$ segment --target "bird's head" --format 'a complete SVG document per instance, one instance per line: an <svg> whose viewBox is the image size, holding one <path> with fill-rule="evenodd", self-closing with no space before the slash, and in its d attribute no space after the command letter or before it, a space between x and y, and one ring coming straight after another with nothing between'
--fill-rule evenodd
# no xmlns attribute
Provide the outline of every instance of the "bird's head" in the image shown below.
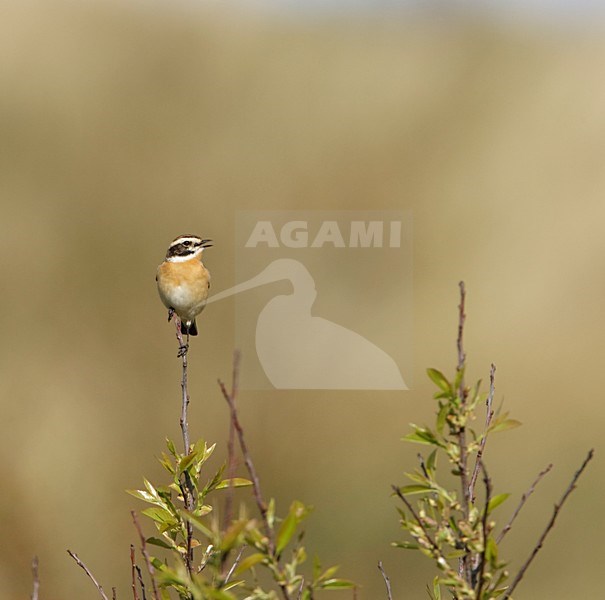
<svg viewBox="0 0 605 600"><path fill-rule="evenodd" d="M186 261L201 255L204 249L212 246L212 240L208 239L204 239L195 235L182 235L178 237L169 245L166 256L166 260L170 262L181 262Z"/></svg>

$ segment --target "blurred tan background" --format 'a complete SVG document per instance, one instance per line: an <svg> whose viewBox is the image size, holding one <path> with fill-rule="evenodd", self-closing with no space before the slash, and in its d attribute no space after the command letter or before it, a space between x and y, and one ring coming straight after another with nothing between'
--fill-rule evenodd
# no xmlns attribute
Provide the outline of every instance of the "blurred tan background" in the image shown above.
<svg viewBox="0 0 605 600"><path fill-rule="evenodd" d="M492 440L486 459L498 489L519 495L550 460L556 468L535 495L501 551L518 566L548 520L552 506L590 446L598 453L516 596L544 600L597 597L600 591L604 480L602 426L605 415L602 372L605 359L605 48L601 28L522 19L401 12L380 15L279 13L168 2L6 1L0 24L1 270L1 403L0 586L2 598L29 598L31 556L39 554L43 598L96 598L96 591L65 551L75 550L107 589L117 585L119 598L129 598L129 544L135 540L128 510L141 507L123 491L162 474L156 460L166 435L178 438L179 370L172 331L155 291L154 274L169 241L182 232L198 232L217 241L207 259L216 291L234 283L234 215L239 209L412 209L414 218L414 390L403 393L247 392L241 398L242 417L266 494L276 496L283 512L293 497L317 506L308 526L307 548L361 584L360 599L385 598L376 563L383 559L397 598L420 599L433 573L426 560L388 545L401 537L390 489L415 462L416 449L399 441L410 423L430 420L432 387L422 373L429 365L453 372L458 279L468 286L467 346L471 378L487 377L491 360L497 364L497 396L525 426ZM195 343L190 376L192 433L225 445L226 413L215 379L229 376L233 337L233 303L218 303L203 318L203 335ZM517 501L508 501L498 516L504 520Z"/></svg>

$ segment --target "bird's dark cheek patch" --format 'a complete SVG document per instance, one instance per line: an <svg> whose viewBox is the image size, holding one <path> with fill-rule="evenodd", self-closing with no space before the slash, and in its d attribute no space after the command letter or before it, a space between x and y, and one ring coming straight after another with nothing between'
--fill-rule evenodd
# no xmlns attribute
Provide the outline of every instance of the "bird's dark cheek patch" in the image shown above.
<svg viewBox="0 0 605 600"><path fill-rule="evenodd" d="M170 249L169 257L179 256L180 257L192 256L195 252L192 248L184 246L183 244L180 244Z"/></svg>

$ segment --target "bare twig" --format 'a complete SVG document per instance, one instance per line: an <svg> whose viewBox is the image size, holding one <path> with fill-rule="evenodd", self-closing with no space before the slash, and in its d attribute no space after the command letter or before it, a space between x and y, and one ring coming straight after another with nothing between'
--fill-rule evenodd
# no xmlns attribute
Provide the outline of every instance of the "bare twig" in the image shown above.
<svg viewBox="0 0 605 600"><path fill-rule="evenodd" d="M139 598L136 586L136 573L135 552L135 548L131 543L130 548L131 570L131 578L133 597L134 600L139 600Z"/></svg>
<svg viewBox="0 0 605 600"><path fill-rule="evenodd" d="M68 553L80 567L84 570L87 575L91 580L97 589L100 595L103 600L109 600L102 588L86 565L81 561L77 555L68 549L67 551Z"/></svg>
<svg viewBox="0 0 605 600"><path fill-rule="evenodd" d="M112 587L112 600L117 600L117 591L115 587Z"/></svg>
<svg viewBox="0 0 605 600"><path fill-rule="evenodd" d="M302 594L304 589L304 585L305 581L303 576L301 579L301 581L297 595L297 600L301 600L302 598Z"/></svg>
<svg viewBox="0 0 605 600"><path fill-rule="evenodd" d="M392 600L392 596L391 583L389 578L384 569L382 561L378 561L378 568L380 571L386 586L387 594L387 598L388 600Z"/></svg>
<svg viewBox="0 0 605 600"><path fill-rule="evenodd" d="M243 429L239 420L236 404L234 390L230 393L223 382L219 378L218 383L222 393L229 407L230 413L230 419L238 439L240 448L252 483L255 500L263 521L265 532L267 536L269 552L277 562L279 558L276 554L275 532L269 521L268 514L268 507L263 498L260 486L260 481L245 440ZM237 383L239 379L239 354L236 353L234 357L234 365L233 380ZM285 600L290 600L290 596L285 583L278 583Z"/></svg>
<svg viewBox="0 0 605 600"><path fill-rule="evenodd" d="M461 375L458 392L460 398L462 409L464 410L468 394L465 383L464 371L466 362L466 356L463 343L464 329L464 324L466 319L465 308L465 302L466 294L464 281L459 281L460 297L457 342L457 352L458 356L457 369L457 373ZM468 454L466 440L466 428L463 424L459 429L457 434L459 450L460 452L458 466L460 474L460 480L462 495L462 507L465 521L468 521L470 512L470 489L468 481ZM459 559L459 574L464 576L465 581L470 584L471 580L471 574L470 555L467 553Z"/></svg>
<svg viewBox="0 0 605 600"><path fill-rule="evenodd" d="M179 355L182 359L182 378L181 382L182 396L182 405L180 423L182 434L185 454L189 454L190 448L187 411L190 400L187 385L187 371L188 367L187 362L188 344L185 344L183 339L181 327L181 322L179 318L175 318L176 336L179 343Z"/></svg>
<svg viewBox="0 0 605 600"><path fill-rule="evenodd" d="M146 591L145 586L142 575L142 571L138 565L136 565L137 578L139 583L140 588L141 590L142 600L147 600L146 595Z"/></svg>
<svg viewBox="0 0 605 600"><path fill-rule="evenodd" d="M257 473L245 440L243 429L240 423L234 398L227 390L223 382L219 378L218 382L222 393L229 406L230 412L230 417L237 435L246 466L252 481L255 500L265 526L267 534L269 538L271 552L274 551L275 544L273 531L268 521L267 515L268 507L262 496L259 478Z"/></svg>
<svg viewBox="0 0 605 600"><path fill-rule="evenodd" d="M232 419L229 419L229 426L228 452L227 465L228 478L232 481L235 476L236 463L235 450L235 427ZM234 405L236 404L237 400L239 380L239 373L240 353L236 350L233 356L232 380L231 395ZM233 502L234 492L234 486L230 485L228 489L225 504L225 528L227 528L232 519Z"/></svg>
<svg viewBox="0 0 605 600"><path fill-rule="evenodd" d="M424 523L414 509L410 502L396 485L391 486L395 493L404 503L423 532L427 541L431 547L435 556L438 558L444 558L436 542L433 540Z"/></svg>
<svg viewBox="0 0 605 600"><path fill-rule="evenodd" d="M533 493L539 483L546 474L548 474L553 467L551 462L545 469L541 471L531 485L527 492L523 494L520 501L508 522L497 537L496 542L499 544L512 527L513 524L525 503Z"/></svg>
<svg viewBox="0 0 605 600"><path fill-rule="evenodd" d="M466 318L465 309L465 298L466 294L464 281L459 281L460 299L460 303L458 307L459 311L458 333L457 338L458 365L457 368L459 372L465 366L466 356L463 346L464 323Z"/></svg>
<svg viewBox="0 0 605 600"><path fill-rule="evenodd" d="M136 515L135 511L131 511L132 519L139 536L141 547L140 549L145 561L151 582L154 600L161 600L158 590L155 578L155 570L151 562L146 546L146 540Z"/></svg>
<svg viewBox="0 0 605 600"><path fill-rule="evenodd" d="M429 474L427 470L424 458L421 453L418 453L417 456L423 475L427 478L429 478Z"/></svg>
<svg viewBox="0 0 605 600"><path fill-rule="evenodd" d="M39 564L38 557L34 556L32 560L32 569L33 587L31 596L31 600L38 600L39 594L39 568L38 570Z"/></svg>
<svg viewBox="0 0 605 600"><path fill-rule="evenodd" d="M576 487L577 481L587 466L594 456L594 449L591 449L588 453L581 466L575 473L571 481L559 501L554 507L552 516L540 537L532 552L520 569L512 583L509 587L503 600L510 598L513 592L523 577L528 568L539 551L542 547L547 536L554 526L559 512L567 499Z"/></svg>
<svg viewBox="0 0 605 600"><path fill-rule="evenodd" d="M478 587L476 595L476 598L481 599L486 580L485 574L488 539L489 534L488 525L489 506L492 495L492 483L484 464L481 460L479 464L483 474L483 479L485 487L485 505L482 517L482 527L483 547L480 556L478 569L479 573L478 582ZM476 578L476 573L474 573L474 577Z"/></svg>
<svg viewBox="0 0 605 600"><path fill-rule="evenodd" d="M182 358L182 377L181 381L182 401L180 423L183 440L184 452L187 456L190 451L190 442L188 426L188 408L190 401L188 390L188 364L187 359L189 344L189 334L187 334L187 343L185 343L182 334L182 323L179 318L175 318L176 336L179 343L179 351L178 356ZM181 486L185 508L191 512L195 506L194 489L187 472L184 476L185 481ZM193 537L193 525L188 520L186 524L187 538L187 551L185 557L185 562L187 570L190 575L193 573L193 549L192 545Z"/></svg>
<svg viewBox="0 0 605 600"><path fill-rule="evenodd" d="M245 548L243 545L240 549L236 558L229 570L225 578L224 583L225 584L227 584L234 572L238 565L240 561Z"/></svg>
<svg viewBox="0 0 605 600"><path fill-rule="evenodd" d="M476 457L473 472L469 486L469 495L471 502L475 502L475 487L481 465L481 462L487 440L489 428L494 415L493 404L495 389L495 373L496 367L492 362L490 370L490 386L488 396L486 402L486 413L485 428Z"/></svg>

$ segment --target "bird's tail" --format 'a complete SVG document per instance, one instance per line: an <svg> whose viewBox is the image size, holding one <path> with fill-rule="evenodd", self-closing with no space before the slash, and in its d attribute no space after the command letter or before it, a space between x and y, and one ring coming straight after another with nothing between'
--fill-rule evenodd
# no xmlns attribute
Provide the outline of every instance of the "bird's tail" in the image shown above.
<svg viewBox="0 0 605 600"><path fill-rule="evenodd" d="M184 321L181 321L181 331L183 335L197 336L198 332L195 319L188 323Z"/></svg>

